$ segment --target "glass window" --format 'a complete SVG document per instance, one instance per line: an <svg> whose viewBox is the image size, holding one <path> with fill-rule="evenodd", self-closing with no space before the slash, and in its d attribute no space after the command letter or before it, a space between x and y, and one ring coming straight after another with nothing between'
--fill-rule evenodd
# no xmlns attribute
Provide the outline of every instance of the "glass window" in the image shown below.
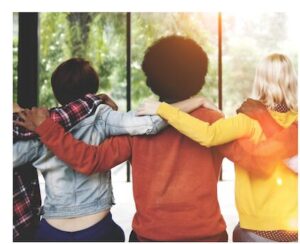
<svg viewBox="0 0 300 244"><path fill-rule="evenodd" d="M208 54L210 62L208 74L206 78L206 83L201 93L203 94L217 103L217 21L217 14L211 13L132 13L132 40L131 44L132 50L132 61L131 65L132 77L132 98L133 108L135 108L140 101L147 97L151 96L152 93L145 83L145 77L141 69L141 66L146 49L156 40L164 36L175 34L183 35L192 38L200 44Z"/></svg>
<svg viewBox="0 0 300 244"><path fill-rule="evenodd" d="M296 68L297 66L297 41L295 33L296 28L295 16L289 13L244 13L236 14L224 13L223 16L223 109L226 115L234 115L236 110L244 99L251 95L252 85L255 73L256 64L265 56L274 52L281 52L289 56Z"/></svg>
<svg viewBox="0 0 300 244"><path fill-rule="evenodd" d="M17 69L18 65L18 39L19 27L18 20L19 22L18 13L13 13L13 102L16 103L17 101L17 89L18 73Z"/></svg>
<svg viewBox="0 0 300 244"><path fill-rule="evenodd" d="M125 109L126 103L125 99L126 95L126 35L125 31L126 25L124 13L40 13L40 64L39 71L40 89L39 100L40 104L48 107L57 105L52 92L50 78L51 80L51 74L60 63L72 57L80 57L89 60L100 76L100 87L99 92L105 92L110 94L118 103L121 108Z"/></svg>
<svg viewBox="0 0 300 244"><path fill-rule="evenodd" d="M126 111L126 13L79 13L39 13L39 105L50 107L58 105L53 95L50 82L51 74L60 63L72 57L81 57L90 61L100 76L100 87L99 92L105 92L112 96L118 104L121 111ZM227 116L233 115L243 100L250 96L256 65L264 56L272 52L281 52L287 54L291 59L297 71L298 60L297 51L298 44L297 37L297 13L269 13L222 13L223 35L223 92L223 110ZM131 97L133 110L143 99L154 96L145 83L145 77L141 69L141 65L146 49L156 40L166 35L177 34L191 37L201 45L208 54L209 60L209 68L206 83L200 93L218 104L218 13L131 13L131 81L132 86ZM17 101L17 82L18 76L17 72L18 58L18 13L13 13L13 100ZM223 166L223 179L230 179L234 177L233 166L232 162L224 161Z"/></svg>
<svg viewBox="0 0 300 244"><path fill-rule="evenodd" d="M289 13L240 13L238 14L222 13L223 21L223 110L226 116L232 116L236 114L236 110L245 99L251 95L253 80L257 63L265 56L274 52L281 52L289 56L297 69L297 41L295 33L297 22L295 21L296 17ZM233 164L227 159L223 161L223 179L234 179L234 173Z"/></svg>

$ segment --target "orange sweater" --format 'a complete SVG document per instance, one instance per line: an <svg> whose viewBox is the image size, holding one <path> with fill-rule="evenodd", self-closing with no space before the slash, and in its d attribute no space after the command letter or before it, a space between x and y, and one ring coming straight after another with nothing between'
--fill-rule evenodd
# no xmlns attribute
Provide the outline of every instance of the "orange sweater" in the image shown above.
<svg viewBox="0 0 300 244"><path fill-rule="evenodd" d="M132 226L140 240L179 241L195 241L221 233L227 228L220 211L217 195L217 186L222 158L215 148L205 148L169 127L156 136L122 136L110 138L98 146L92 146L76 140L69 133L65 133L63 128L48 119L35 131L41 136L41 140L59 157L70 164L75 170L87 174L107 170L130 158L132 165L133 191L137 211L134 217ZM217 112L201 108L191 114L196 117L211 123L221 117ZM240 153L232 150L240 150L239 144L226 144L222 150L234 160ZM249 163L249 158L244 161Z"/></svg>

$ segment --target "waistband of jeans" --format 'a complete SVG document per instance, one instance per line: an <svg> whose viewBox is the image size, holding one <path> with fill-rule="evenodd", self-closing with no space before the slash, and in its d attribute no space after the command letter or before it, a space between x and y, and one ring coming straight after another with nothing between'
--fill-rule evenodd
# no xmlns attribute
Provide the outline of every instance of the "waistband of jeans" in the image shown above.
<svg viewBox="0 0 300 244"><path fill-rule="evenodd" d="M114 197L108 197L104 199L98 199L90 203L77 205L77 206L72 205L68 206L58 206L54 205L50 206L43 206L43 209L42 214L44 218L68 218L79 217L87 215L93 214L109 209L114 205L113 198Z"/></svg>

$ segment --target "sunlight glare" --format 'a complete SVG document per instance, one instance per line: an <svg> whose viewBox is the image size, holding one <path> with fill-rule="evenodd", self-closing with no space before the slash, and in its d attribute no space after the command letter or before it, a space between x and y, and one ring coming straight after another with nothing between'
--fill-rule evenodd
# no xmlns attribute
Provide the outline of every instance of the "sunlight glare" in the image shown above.
<svg viewBox="0 0 300 244"><path fill-rule="evenodd" d="M282 183L282 179L278 177L276 180L277 185L280 186L281 186L283 182Z"/></svg>

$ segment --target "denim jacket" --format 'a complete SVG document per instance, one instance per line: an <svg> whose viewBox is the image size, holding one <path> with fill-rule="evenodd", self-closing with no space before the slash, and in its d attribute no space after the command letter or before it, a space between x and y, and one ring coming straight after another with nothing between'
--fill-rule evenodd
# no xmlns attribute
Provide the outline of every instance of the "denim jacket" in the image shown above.
<svg viewBox="0 0 300 244"><path fill-rule="evenodd" d="M42 174L45 180L46 190L46 196L42 213L45 218L69 218L83 216L93 214L110 208L114 203L111 180L111 175L110 171L102 173L96 173L90 176L86 176L76 172L52 153L37 139L26 141L19 141L13 144L13 158L14 168L25 163L32 163ZM135 117L134 112L120 112L114 111L106 105L99 105L95 113L89 117L83 120L70 130L74 137L89 144L96 145L100 144L105 138L115 135L128 134L132 135L151 134L155 134L165 127L166 123L158 116L151 116Z"/></svg>

